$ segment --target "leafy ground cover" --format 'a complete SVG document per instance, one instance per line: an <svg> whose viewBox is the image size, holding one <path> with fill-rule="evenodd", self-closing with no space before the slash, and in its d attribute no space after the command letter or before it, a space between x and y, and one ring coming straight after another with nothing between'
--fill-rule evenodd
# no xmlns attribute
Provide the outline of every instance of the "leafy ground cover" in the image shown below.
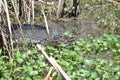
<svg viewBox="0 0 120 80"><path fill-rule="evenodd" d="M120 80L120 41L119 43L120 36L116 35L108 35L106 34L101 37L98 38L80 39L78 41L72 42L68 44L61 44L57 46L59 47L46 46L42 46L44 50L49 54L47 55L54 57L61 66L65 71L71 78L73 80ZM10 59L6 56L1 56L0 59L0 79L3 80L9 79L10 80L42 80L46 75L49 70L50 66L51 66L49 62L45 59L43 55L39 52L34 44L30 43L31 47L29 48L25 45L22 46L20 50L20 48L14 48L14 52L15 54L14 58ZM62 80L62 77L54 70L51 75L53 79L54 80ZM0 50L0 53L2 53L2 50Z"/></svg>

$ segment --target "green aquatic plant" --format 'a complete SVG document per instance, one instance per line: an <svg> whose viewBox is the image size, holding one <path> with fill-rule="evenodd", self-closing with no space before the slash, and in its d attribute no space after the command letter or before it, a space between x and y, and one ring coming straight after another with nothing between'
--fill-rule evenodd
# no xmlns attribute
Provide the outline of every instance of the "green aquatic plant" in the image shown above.
<svg viewBox="0 0 120 80"><path fill-rule="evenodd" d="M120 65L120 58L119 60L120 54L119 55L120 44L119 42L120 36L116 35L109 35L105 34L99 38L84 39L80 39L76 41L72 42L68 44L61 44L57 46L59 47L46 46L42 46L42 48L46 51L48 55L54 57L59 64L72 80L79 80L83 79L92 80L105 80L103 79L110 80L119 80L120 78L120 68L119 63ZM7 56L1 56L0 59L0 79L3 80L10 79L14 80L18 79L41 80L45 77L51 65L50 64L45 58L40 51L39 53L35 45L32 42L28 44L31 44L32 46L30 48L21 50L20 51L19 47L14 48L14 54L15 52L14 58L9 59L9 57ZM56 80L61 80L62 78L63 77L54 70L51 75L52 78ZM26 47L28 46L24 46L22 47ZM3 52L1 51L0 51L1 53Z"/></svg>

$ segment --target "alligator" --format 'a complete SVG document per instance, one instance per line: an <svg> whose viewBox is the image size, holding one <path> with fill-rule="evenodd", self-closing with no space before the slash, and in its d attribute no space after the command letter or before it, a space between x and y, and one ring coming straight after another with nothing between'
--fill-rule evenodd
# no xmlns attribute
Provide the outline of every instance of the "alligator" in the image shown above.
<svg viewBox="0 0 120 80"><path fill-rule="evenodd" d="M54 28L56 27L51 28L53 27L49 27L50 32L52 32L51 35L52 36L54 37L48 37L48 35L44 33L46 33L46 28L44 26L40 25L36 25L32 26L29 24L23 24L22 27L23 33L24 31L24 35L22 38L20 33L19 35L19 30L20 26L18 25L13 25L12 27L13 31L12 29L13 35L13 39L17 41L16 42L21 44L20 41L22 41L23 43L24 39L23 41L24 37L26 39L24 40L28 42L31 41L36 44L46 45L55 46L61 43L67 44L68 43L72 41L74 41L78 38L74 37L72 37L65 35L59 35L63 33L56 33L56 31L54 31ZM57 30L59 30L58 28ZM62 30L61 28L60 30Z"/></svg>
<svg viewBox="0 0 120 80"><path fill-rule="evenodd" d="M65 35L56 35L56 36L49 38L44 39L40 41L40 44L43 45L56 46L60 44L61 43L68 44L73 41L76 41L78 39L76 37L72 37Z"/></svg>
<svg viewBox="0 0 120 80"><path fill-rule="evenodd" d="M48 45L49 46L57 47L60 43L69 44L71 42L78 40L78 38L76 37L72 37L65 35L56 35L56 36L48 38L47 38L40 40L34 40L24 39L24 41L22 37L21 39L16 39L14 45L14 47L18 46L16 47L23 45L23 44L27 46L27 44L31 42L32 40L32 43L36 45L36 44L40 44L46 46Z"/></svg>

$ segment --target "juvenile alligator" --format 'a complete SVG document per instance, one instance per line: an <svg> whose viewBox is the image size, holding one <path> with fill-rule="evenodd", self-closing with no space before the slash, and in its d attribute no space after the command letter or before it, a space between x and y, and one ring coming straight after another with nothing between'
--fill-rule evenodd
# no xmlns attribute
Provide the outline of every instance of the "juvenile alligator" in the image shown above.
<svg viewBox="0 0 120 80"><path fill-rule="evenodd" d="M31 40L27 39L24 41L23 39L19 39L15 42L17 43L14 43L14 46L18 45L19 46L24 44L25 45L26 43L26 46L28 42L29 43L31 41L35 44L47 45L55 47L61 43L68 44L73 41L79 40L75 37L70 37L66 35L57 35L55 36L50 38L46 38L39 41L40 40Z"/></svg>
<svg viewBox="0 0 120 80"><path fill-rule="evenodd" d="M61 43L67 44L73 41L77 40L77 38L75 37L70 37L66 35L57 35L51 38L47 38L40 41L40 44L45 45L56 46Z"/></svg>

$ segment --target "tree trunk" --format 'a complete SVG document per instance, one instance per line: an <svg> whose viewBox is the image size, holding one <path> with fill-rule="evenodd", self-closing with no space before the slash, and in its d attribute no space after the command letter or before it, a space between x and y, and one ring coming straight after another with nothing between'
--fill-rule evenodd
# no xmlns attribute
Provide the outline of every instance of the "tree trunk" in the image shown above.
<svg viewBox="0 0 120 80"><path fill-rule="evenodd" d="M71 0L73 1L72 4L72 8L68 13L63 16L65 17L69 17L69 18L73 17L77 17L77 16L79 13L79 6L78 8L79 4L79 0Z"/></svg>
<svg viewBox="0 0 120 80"><path fill-rule="evenodd" d="M22 0L19 0L19 17L23 16L22 15Z"/></svg>
<svg viewBox="0 0 120 80"><path fill-rule="evenodd" d="M72 11L73 16L76 17L77 15L77 8L79 4L79 0L73 0L73 4Z"/></svg>
<svg viewBox="0 0 120 80"><path fill-rule="evenodd" d="M58 19L62 17L63 17L64 12L64 8L65 0L59 0L58 8L56 16L57 18Z"/></svg>

